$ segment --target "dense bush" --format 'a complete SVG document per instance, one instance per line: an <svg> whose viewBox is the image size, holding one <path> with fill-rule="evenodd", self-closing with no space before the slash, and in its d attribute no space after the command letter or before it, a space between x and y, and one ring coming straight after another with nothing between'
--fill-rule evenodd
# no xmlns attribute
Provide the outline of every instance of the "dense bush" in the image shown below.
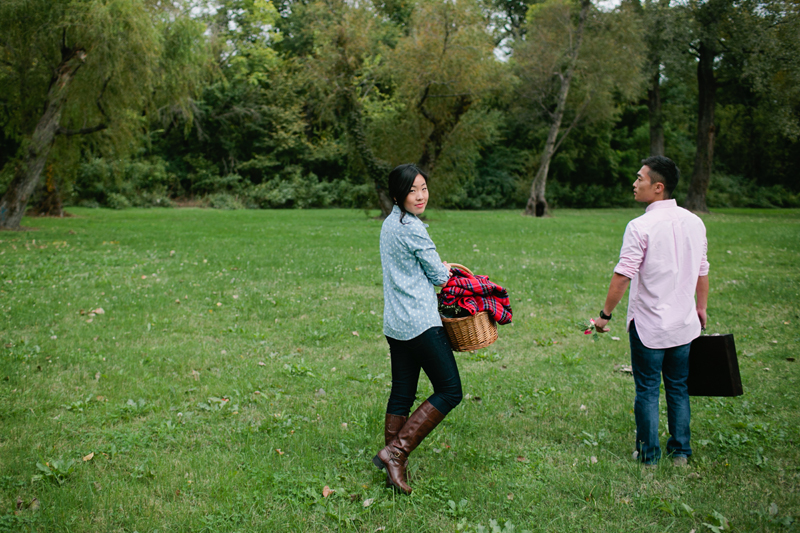
<svg viewBox="0 0 800 533"><path fill-rule="evenodd" d="M176 179L166 171L166 163L159 157L138 159L130 159L112 162L101 158L95 158L81 164L78 169L75 181L72 185L71 197L67 199L69 203L92 207L105 206L120 209L133 206L138 207L171 207L170 189Z"/></svg>
<svg viewBox="0 0 800 533"><path fill-rule="evenodd" d="M759 186L753 181L740 176L713 173L707 197L708 208L723 207L755 207L764 208L787 207L800 207L800 194L789 191L781 185Z"/></svg>

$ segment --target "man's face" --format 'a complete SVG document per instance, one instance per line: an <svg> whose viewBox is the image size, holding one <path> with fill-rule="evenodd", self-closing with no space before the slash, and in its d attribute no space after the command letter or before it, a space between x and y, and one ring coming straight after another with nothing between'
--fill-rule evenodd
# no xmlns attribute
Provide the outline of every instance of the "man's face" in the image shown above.
<svg viewBox="0 0 800 533"><path fill-rule="evenodd" d="M663 184L658 182L652 183L649 173L650 170L648 166L642 166L637 174L637 178L634 182L633 187L635 201L649 204L659 199L660 199L659 194L663 189Z"/></svg>

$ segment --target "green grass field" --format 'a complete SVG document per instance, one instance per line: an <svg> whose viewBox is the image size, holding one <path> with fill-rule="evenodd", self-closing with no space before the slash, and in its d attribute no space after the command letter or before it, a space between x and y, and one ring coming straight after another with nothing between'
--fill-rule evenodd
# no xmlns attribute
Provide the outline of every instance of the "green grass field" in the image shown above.
<svg viewBox="0 0 800 533"><path fill-rule="evenodd" d="M378 239L381 223L360 211L73 210L74 219L24 219L35 231L0 234L0 531L60 532L375 531L397 532L484 531L610 532L795 531L800 530L800 361L800 211L721 210L704 218L708 229L710 264L709 332L735 333L745 394L739 398L692 398L693 461L684 469L667 462L646 471L631 460L634 438L632 378L618 368L630 363L622 303L615 313L611 333L595 342L575 325L600 311L626 223L642 210L557 211L552 219L534 220L512 212L428 212L429 231L444 260L462 263L510 290L515 324L501 327L498 343L475 353L457 354L466 398L410 458L412 496L393 494L369 459L382 445L383 416L390 385L388 346L382 334L382 293ZM432 391L424 376L419 389L420 401Z"/></svg>

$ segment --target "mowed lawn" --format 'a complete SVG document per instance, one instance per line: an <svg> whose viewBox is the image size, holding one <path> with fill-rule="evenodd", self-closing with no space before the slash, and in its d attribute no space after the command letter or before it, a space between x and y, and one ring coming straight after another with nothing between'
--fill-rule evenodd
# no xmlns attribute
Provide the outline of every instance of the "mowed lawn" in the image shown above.
<svg viewBox="0 0 800 533"><path fill-rule="evenodd" d="M738 398L692 398L693 458L688 468L674 468L669 461L645 471L630 459L634 445L633 380L621 367L630 363L624 324L626 298L614 314L611 333L595 342L575 325L599 313L626 225L643 210L555 211L555 217L537 221L514 212L428 212L429 231L444 260L464 264L510 290L515 323L500 328L500 340L485 350L457 355L466 398L410 458L411 497L394 494L369 460L382 445L384 410L390 387L389 348L382 334L383 304L378 239L381 222L357 210L223 211L194 209L106 210L70 209L75 218L23 220L33 231L0 234L0 531L85 532L361 531L365 532L516 531L594 532L797 531L800 527L800 332L800 210L720 210L706 217L710 264L709 333L735 333L745 395ZM424 399L432 390L423 376L417 397ZM662 394L662 427L667 428Z"/></svg>

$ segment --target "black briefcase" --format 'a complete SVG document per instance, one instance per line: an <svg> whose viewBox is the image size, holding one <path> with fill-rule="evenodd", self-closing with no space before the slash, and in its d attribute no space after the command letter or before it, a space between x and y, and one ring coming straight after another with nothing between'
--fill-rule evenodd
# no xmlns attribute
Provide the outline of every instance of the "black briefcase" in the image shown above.
<svg viewBox="0 0 800 533"><path fill-rule="evenodd" d="M702 335L693 341L690 349L688 387L690 396L741 396L743 392L733 334L724 335Z"/></svg>

